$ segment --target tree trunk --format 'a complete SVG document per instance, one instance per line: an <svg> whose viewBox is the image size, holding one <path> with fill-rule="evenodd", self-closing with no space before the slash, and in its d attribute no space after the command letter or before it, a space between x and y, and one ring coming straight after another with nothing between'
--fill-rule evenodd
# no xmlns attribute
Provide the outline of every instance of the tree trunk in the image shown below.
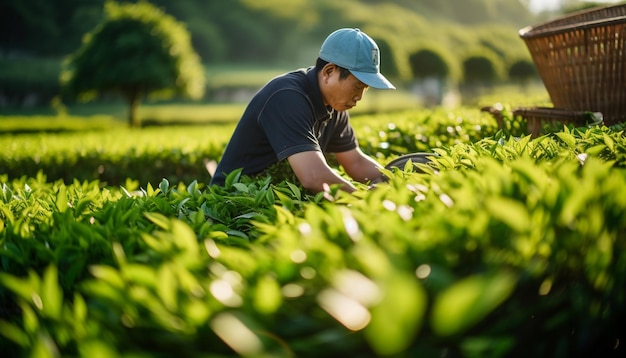
<svg viewBox="0 0 626 358"><path fill-rule="evenodd" d="M131 128L141 128L141 120L138 115L139 97L139 93L135 91L128 93L127 97L129 104L129 112L128 123Z"/></svg>

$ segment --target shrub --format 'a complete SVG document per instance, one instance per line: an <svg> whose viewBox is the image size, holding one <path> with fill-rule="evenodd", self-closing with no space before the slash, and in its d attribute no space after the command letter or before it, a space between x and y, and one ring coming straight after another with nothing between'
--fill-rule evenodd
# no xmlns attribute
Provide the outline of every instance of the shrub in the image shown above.
<svg viewBox="0 0 626 358"><path fill-rule="evenodd" d="M133 178L111 187L96 180L55 180L42 173L18 177L0 176L0 347L7 356L113 356L128 355L151 356L322 356L386 356L467 357L588 356L621 357L625 310L626 258L626 197L620 194L626 184L626 141L624 126L565 128L533 139L495 128L492 118L474 110L440 111L361 117L360 142L382 162L401 152L431 150L431 163L383 171L390 180L371 189L362 184L352 196L333 187L313 197L297 184L266 176L249 178L236 171L227 176L224 187L207 187L199 180L171 184L170 180L152 178L142 185L135 178L151 168L149 160L134 168ZM71 166L62 161L83 150L92 153L87 144L101 146L100 156L118 156L114 163L132 162L133 156L156 158L150 151L202 153L209 138L194 142L168 127L169 146L149 130L116 132L114 138L82 133L78 142L62 136L63 147L12 137L1 145L16 157L18 142L30 143L30 154L56 161L79 173L84 164ZM159 144L155 147L145 144L146 137ZM55 148L59 151L37 152L44 147Z"/></svg>
<svg viewBox="0 0 626 358"><path fill-rule="evenodd" d="M508 71L508 77L513 80L517 81L524 84L533 78L538 79L538 73L536 68L532 60L528 59L518 59L511 64Z"/></svg>
<svg viewBox="0 0 626 358"><path fill-rule="evenodd" d="M423 78L434 77L442 79L446 79L450 78L454 79L458 79L458 71L454 64L445 51L436 47L424 47L412 53L409 57L409 61L411 68L413 77L418 78Z"/></svg>
<svg viewBox="0 0 626 358"><path fill-rule="evenodd" d="M482 84L491 83L503 79L503 63L499 58L487 50L484 50L479 52L471 54L465 57L462 63L463 69L463 79L465 84Z"/></svg>
<svg viewBox="0 0 626 358"><path fill-rule="evenodd" d="M527 357L621 356L624 348L614 346L624 336L620 329L626 314L623 288L626 283L626 197L618 194L626 184L626 143L622 132L600 128L566 130L534 139L496 136L436 149L431 165L385 172L390 182L350 195L334 189L313 197L291 182L270 183L272 178L249 179L235 172L228 176L224 187L205 187L198 182L139 186L130 182L122 187L101 189L97 182L50 183L44 176L11 180L0 176L0 249L2 253L0 339L4 352L15 357L41 352L66 356L117 355L321 356L325 355L370 357L388 355Z"/></svg>

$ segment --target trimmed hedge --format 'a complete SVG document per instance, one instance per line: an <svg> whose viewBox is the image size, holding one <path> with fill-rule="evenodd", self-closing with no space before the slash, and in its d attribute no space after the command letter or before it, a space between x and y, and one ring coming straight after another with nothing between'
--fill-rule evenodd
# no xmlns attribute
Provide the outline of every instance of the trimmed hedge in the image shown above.
<svg viewBox="0 0 626 358"><path fill-rule="evenodd" d="M273 182L272 177L251 179L232 172L224 187L206 187L197 181L172 185L166 180L139 187L136 182L104 189L98 181L51 181L43 175L13 179L0 175L0 266L0 347L10 356L121 356L328 356L523 357L622 356L626 310L626 196L619 195L626 184L626 139L621 128L596 127L564 130L537 138L508 136L503 132L475 141L437 147L431 164L385 172L390 182L349 195L334 188L313 197L291 182Z"/></svg>

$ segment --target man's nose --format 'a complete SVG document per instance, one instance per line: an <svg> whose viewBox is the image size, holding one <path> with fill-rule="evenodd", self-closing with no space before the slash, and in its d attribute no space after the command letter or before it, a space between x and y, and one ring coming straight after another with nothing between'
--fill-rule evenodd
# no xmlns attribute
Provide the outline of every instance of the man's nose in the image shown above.
<svg viewBox="0 0 626 358"><path fill-rule="evenodd" d="M358 101L361 100L364 94L364 91L362 90L360 91L355 94L354 101Z"/></svg>

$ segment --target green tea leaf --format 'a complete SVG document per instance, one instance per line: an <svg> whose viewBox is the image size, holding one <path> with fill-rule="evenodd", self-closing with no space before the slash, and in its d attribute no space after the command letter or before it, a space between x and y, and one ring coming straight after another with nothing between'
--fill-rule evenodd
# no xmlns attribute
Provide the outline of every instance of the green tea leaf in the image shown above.
<svg viewBox="0 0 626 358"><path fill-rule="evenodd" d="M149 220L158 226L162 229L166 230L170 230L171 226L171 224L168 218L162 214L154 212L144 212L144 216Z"/></svg>
<svg viewBox="0 0 626 358"><path fill-rule="evenodd" d="M46 316L55 319L59 319L61 315L63 300L63 293L58 280L58 271L56 265L51 265L46 268L43 276L41 297L43 305L43 311Z"/></svg>
<svg viewBox="0 0 626 358"><path fill-rule="evenodd" d="M175 242L176 246L182 249L182 251L192 254L198 252L198 240L194 231L185 223L176 219L171 222L172 228L172 233L175 238Z"/></svg>
<svg viewBox="0 0 626 358"><path fill-rule="evenodd" d="M568 132L556 132L556 135L571 149L575 149L576 147L576 141L574 136Z"/></svg>
<svg viewBox="0 0 626 358"><path fill-rule="evenodd" d="M274 277L267 275L265 275L258 281L254 290L254 296L253 307L259 312L263 314L272 314L278 310L282 302L282 295L280 286Z"/></svg>
<svg viewBox="0 0 626 358"><path fill-rule="evenodd" d="M110 266L102 265L95 265L90 267L90 271L93 276L102 281L107 283L113 287L122 291L125 287L125 283L123 279L118 270Z"/></svg>
<svg viewBox="0 0 626 358"><path fill-rule="evenodd" d="M193 180L187 187L187 193L193 195L196 193L198 184L197 180Z"/></svg>
<svg viewBox="0 0 626 358"><path fill-rule="evenodd" d="M31 335L38 331L39 327L39 320L37 315L30 305L24 304L20 304L21 310L22 308L22 313L23 325L25 332Z"/></svg>
<svg viewBox="0 0 626 358"><path fill-rule="evenodd" d="M384 356L397 354L406 350L417 334L423 322L427 299L426 293L415 276L398 271L389 275L385 280L378 283L382 292L382 300L371 309L371 321L365 329L365 333L368 341L374 350L379 354Z"/></svg>
<svg viewBox="0 0 626 358"><path fill-rule="evenodd" d="M292 183L288 182L287 183L288 186L292 192L294 196L297 200L301 200L302 199L302 195L301 191L298 186Z"/></svg>
<svg viewBox="0 0 626 358"><path fill-rule="evenodd" d="M241 176L242 170L243 169L237 169L227 175L225 179L225 186L223 186L227 189L231 189L234 183L238 182Z"/></svg>
<svg viewBox="0 0 626 358"><path fill-rule="evenodd" d="M247 193L249 192L249 189L247 185L243 183L233 183L232 186L234 188L238 191L240 192Z"/></svg>
<svg viewBox="0 0 626 358"><path fill-rule="evenodd" d="M270 205L274 205L275 201L275 196L273 191L272 190L268 190L265 192L265 196L268 204Z"/></svg>
<svg viewBox="0 0 626 358"><path fill-rule="evenodd" d="M615 144L613 139L605 132L603 132L603 134L604 142L609 149L613 152L615 151Z"/></svg>
<svg viewBox="0 0 626 358"><path fill-rule="evenodd" d="M515 277L511 274L504 272L490 275L476 275L460 280L437 296L434 302L431 320L431 327L436 334L442 336L450 336L461 333L470 328L494 310L511 295L516 283Z"/></svg>
<svg viewBox="0 0 626 358"><path fill-rule="evenodd" d="M13 213L11 210L10 206L7 204L2 204L0 207L0 214L3 214L5 219L11 224L14 224L15 222L15 218Z"/></svg>
<svg viewBox="0 0 626 358"><path fill-rule="evenodd" d="M169 265L163 265L158 269L157 274L158 285L156 286L157 290L157 293L161 299L165 307L170 311L175 312L178 308L177 296L178 292L178 286L175 277L174 273Z"/></svg>
<svg viewBox="0 0 626 358"><path fill-rule="evenodd" d="M33 293L37 291L37 287L35 287L26 280L23 280L8 273L0 272L0 285L1 285L9 289L22 298L26 300L30 300L33 294Z"/></svg>
<svg viewBox="0 0 626 358"><path fill-rule="evenodd" d="M0 320L0 335L5 337L14 342L20 346L26 348L30 343L28 336L18 325L11 323L6 321Z"/></svg>
<svg viewBox="0 0 626 358"><path fill-rule="evenodd" d="M158 286L158 281L155 269L149 266L136 263L125 265L123 269L122 274L125 280L145 286L152 288Z"/></svg>
<svg viewBox="0 0 626 358"><path fill-rule="evenodd" d="M58 192L56 193L56 197L55 204L58 211L62 213L66 211L68 207L68 201L67 190L65 186L62 186L58 188Z"/></svg>
<svg viewBox="0 0 626 358"><path fill-rule="evenodd" d="M74 320L77 325L84 325L87 317L87 305L83 297L79 294L75 292L73 303L73 310Z"/></svg>
<svg viewBox="0 0 626 358"><path fill-rule="evenodd" d="M527 207L519 202L511 199L500 197L491 197L486 200L486 205L490 215L499 220L518 232L524 232L530 228L530 218Z"/></svg>
<svg viewBox="0 0 626 358"><path fill-rule="evenodd" d="M159 188L161 192L165 195L168 193L170 184L168 180L164 178L163 178L159 185Z"/></svg>
<svg viewBox="0 0 626 358"><path fill-rule="evenodd" d="M278 198L278 202L280 202L284 208L290 211L294 211L294 204L293 200L283 193L277 190L274 190L274 195Z"/></svg>
<svg viewBox="0 0 626 358"><path fill-rule="evenodd" d="M84 357L110 358L115 358L120 356L120 353L116 351L110 343L103 341L92 339L85 341L79 341L79 347L80 355Z"/></svg>
<svg viewBox="0 0 626 358"><path fill-rule="evenodd" d="M156 193L154 189L151 184L152 183L148 183L147 186L146 193L148 197L152 197L155 196Z"/></svg>

